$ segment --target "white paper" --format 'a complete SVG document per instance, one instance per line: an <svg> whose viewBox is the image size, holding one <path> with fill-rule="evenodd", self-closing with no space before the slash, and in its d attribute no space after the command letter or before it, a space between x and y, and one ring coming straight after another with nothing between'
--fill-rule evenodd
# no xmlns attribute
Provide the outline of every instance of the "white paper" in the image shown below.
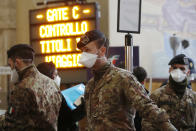
<svg viewBox="0 0 196 131"><path fill-rule="evenodd" d="M140 0L120 0L120 11L119 16L120 14L119 21L119 30L130 31L138 32L139 30L139 16L140 4Z"/></svg>

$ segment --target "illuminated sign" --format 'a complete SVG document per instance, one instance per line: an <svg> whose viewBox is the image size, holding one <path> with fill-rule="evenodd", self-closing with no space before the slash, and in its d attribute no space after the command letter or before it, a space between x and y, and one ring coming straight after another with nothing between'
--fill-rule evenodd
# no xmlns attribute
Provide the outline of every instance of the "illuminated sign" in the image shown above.
<svg viewBox="0 0 196 131"><path fill-rule="evenodd" d="M98 9L96 3L87 3L83 4L77 4L60 7L48 8L32 10L30 12L30 36L31 44L34 49L36 53L36 57L39 63L44 61L48 62L52 61L57 66L55 67L65 69L68 68L80 68L84 66L78 63L79 58L80 60L81 53L76 44L80 39L80 38L85 32L99 28L98 27Z"/></svg>

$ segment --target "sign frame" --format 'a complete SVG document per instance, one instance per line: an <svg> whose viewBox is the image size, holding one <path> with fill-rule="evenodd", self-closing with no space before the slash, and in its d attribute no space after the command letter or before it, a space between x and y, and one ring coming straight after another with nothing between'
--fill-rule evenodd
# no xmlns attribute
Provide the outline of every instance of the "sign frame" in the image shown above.
<svg viewBox="0 0 196 131"><path fill-rule="evenodd" d="M139 5L136 5L140 7L139 8L138 14L139 12L138 17L138 26L137 30L128 30L120 29L120 25L121 19L120 21L120 16L121 12L120 14L121 8L121 1L123 0L118 0L118 7L117 11L118 9L117 16L117 32L128 33L134 33L139 34L140 33L141 25L141 6L142 0L139 0Z"/></svg>
<svg viewBox="0 0 196 131"><path fill-rule="evenodd" d="M74 3L69 5L65 5L49 7L38 9L34 9L29 11L29 24L30 34L29 32L30 40L30 44L33 48L34 45L32 44L40 43L40 41L45 40L50 40L55 39L53 40L60 39L64 39L68 38L67 36L53 37L53 36L50 38L43 38L33 39L32 36L32 28L36 28L34 27L44 25L50 24L54 24L70 22L74 22L86 20L89 21L89 20L93 20L94 23L93 28L94 29L99 29L100 13L99 6L97 2L91 2L89 3ZM78 5L79 6L87 5L86 6L90 5L94 6L94 12L92 18L81 18L74 20L64 20L51 22L44 20L46 22L36 23L31 23L31 14L37 11L37 12L42 11L45 13L45 17L46 15L46 11L49 9L61 8L68 7L72 8L73 7ZM69 54L80 53L80 51L74 50L76 51L64 52L57 52L42 54L41 52L37 54L35 54L35 61L36 63L36 59L41 59L48 55L56 55ZM86 68L84 67L58 67L58 69L63 70L77 69ZM70 39L82 36L83 34L79 35L73 36L69 36ZM36 49L35 52L37 51Z"/></svg>

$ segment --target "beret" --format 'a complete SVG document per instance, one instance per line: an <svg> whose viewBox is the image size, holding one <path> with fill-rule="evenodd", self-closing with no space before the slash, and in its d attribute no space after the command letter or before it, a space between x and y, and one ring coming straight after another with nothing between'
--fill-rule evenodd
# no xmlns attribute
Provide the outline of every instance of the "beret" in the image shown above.
<svg viewBox="0 0 196 131"><path fill-rule="evenodd" d="M88 32L87 32L82 36L81 36L80 40L77 44L77 48L81 49L81 48L85 46L89 43L96 40L101 39L105 39L105 35L101 32L98 30L93 30Z"/></svg>
<svg viewBox="0 0 196 131"><path fill-rule="evenodd" d="M189 65L188 59L184 54L180 54L178 55L177 55L171 59L169 63L167 64L169 65L180 64L185 65Z"/></svg>

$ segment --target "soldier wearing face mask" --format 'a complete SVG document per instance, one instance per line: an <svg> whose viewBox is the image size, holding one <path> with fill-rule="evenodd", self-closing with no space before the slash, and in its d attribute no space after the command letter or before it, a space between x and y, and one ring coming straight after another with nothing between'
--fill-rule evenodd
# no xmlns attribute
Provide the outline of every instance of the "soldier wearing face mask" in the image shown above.
<svg viewBox="0 0 196 131"><path fill-rule="evenodd" d="M43 74L54 80L54 81L57 85L59 89L60 87L61 79L59 75L58 76L58 72L54 64L55 63L49 62L44 62L37 65L37 67L38 71Z"/></svg>
<svg viewBox="0 0 196 131"><path fill-rule="evenodd" d="M0 130L3 131L57 131L57 120L61 103L61 98L60 91L54 81L39 72L33 63L35 51L31 47L26 44L19 44L12 47L7 51L8 59L8 63L11 68L13 72L11 78L12 84L10 94L10 99L8 105L8 109L3 119L1 116L0 125Z"/></svg>
<svg viewBox="0 0 196 131"><path fill-rule="evenodd" d="M85 33L81 38L77 45L77 46L82 52L79 62L88 68L91 68L94 76L86 85L84 99L85 97L86 114L87 112L88 130L91 131L117 131L122 130L131 131L135 131L134 122L134 117L129 112L136 109L140 112L142 117L147 118L159 128L164 131L176 131L175 127L171 124L169 120L167 115L164 110L158 108L144 92L145 92L141 85L131 73L125 70L116 67L110 63L108 61L106 57L109 46L109 42L103 33L97 30L93 30Z"/></svg>
<svg viewBox="0 0 196 131"><path fill-rule="evenodd" d="M178 130L179 131L195 131L196 127L196 93L188 88L187 89L188 83L188 78L190 71L188 65L189 64L188 59L184 54L182 54L175 56L169 63L170 67L169 71L170 75L169 78L169 82L165 85L156 90L151 94L150 98L154 100L159 107L166 110L170 118L171 122ZM142 128L147 129L149 129L145 131L160 131L156 127L147 120L143 120Z"/></svg>
<svg viewBox="0 0 196 131"><path fill-rule="evenodd" d="M83 103L76 108L77 109L72 110L69 108L65 99L63 96L64 95L61 95L62 99L61 107L59 112L58 123L58 131L78 131L78 126L77 128L76 122L80 120L85 116L84 103ZM38 64L37 68L39 71L41 73L47 76L55 81L55 82L58 86L60 88L61 79L58 74L58 72L54 64L55 63L49 62L45 62Z"/></svg>

